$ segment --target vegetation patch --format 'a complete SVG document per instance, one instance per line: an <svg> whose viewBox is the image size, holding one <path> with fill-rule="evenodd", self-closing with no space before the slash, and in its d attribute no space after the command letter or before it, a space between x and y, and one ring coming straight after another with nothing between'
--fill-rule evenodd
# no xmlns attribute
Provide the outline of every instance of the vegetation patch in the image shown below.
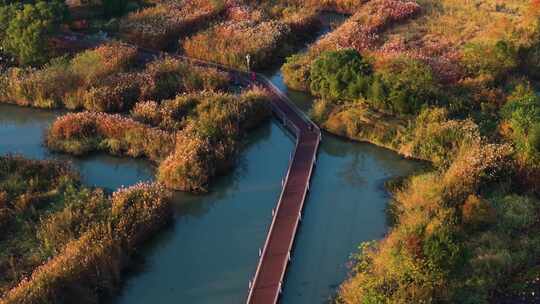
<svg viewBox="0 0 540 304"><path fill-rule="evenodd" d="M0 240L0 267L4 274L0 281L0 289L3 294L0 303L70 303L74 301L93 302L116 290L120 283L122 272L129 264L130 257L138 247L156 231L166 224L172 215L167 192L158 184L142 184L119 190L108 198L102 190L82 187L76 174L67 166L58 162L29 160L18 157L0 157L0 190L2 201L1 208L3 231L7 231Z"/></svg>
<svg viewBox="0 0 540 304"><path fill-rule="evenodd" d="M160 1L154 6L131 13L121 20L120 25L120 33L123 38L130 42L143 47L161 50L165 49L178 40L182 34L187 34L195 28L209 21L222 11L223 5L218 4L221 1L199 0L184 0L180 1Z"/></svg>
<svg viewBox="0 0 540 304"><path fill-rule="evenodd" d="M72 110L84 109L97 112L128 112L138 100L171 98L180 92L189 92L206 89L211 90L224 90L228 88L229 82L228 74L212 68L205 68L191 65L181 60L168 57L162 57L150 62L142 69L135 67L138 54L136 47L114 42L80 53L71 59L63 58L54 60L40 69L12 68L0 76L0 102L13 103L18 105L45 108L66 108Z"/></svg>
<svg viewBox="0 0 540 304"><path fill-rule="evenodd" d="M311 46L305 54L290 57L282 68L286 84L294 89L305 90L309 89L309 74L310 66L317 57L324 52L329 51L335 51L345 49L353 49L362 52L376 48L380 41L380 33L389 27L417 15L421 10L420 6L414 1L390 0L375 0L367 2L363 5L337 29L323 37Z"/></svg>
<svg viewBox="0 0 540 304"><path fill-rule="evenodd" d="M119 115L87 112L64 115L55 121L48 132L46 143L52 150L81 155L96 151L105 151L109 153L134 157L145 157L159 164L158 179L171 189L198 192L206 191L211 178L226 171L234 165L239 148L239 139L249 129L256 126L270 115L268 104L269 95L263 89L253 88L238 96L222 93L209 92L180 95L174 99L164 101L160 104L153 101L144 102L137 105L132 112L133 119Z"/></svg>
<svg viewBox="0 0 540 304"><path fill-rule="evenodd" d="M318 13L315 9L295 7L296 6L284 7L277 5L270 7L263 5L259 10L243 5L235 5L228 7L226 20L202 32L197 33L182 42L182 50L189 56L219 63L241 69L246 69L246 55L251 56L250 69L266 68L292 52L299 44L309 38L310 34L319 27Z"/></svg>

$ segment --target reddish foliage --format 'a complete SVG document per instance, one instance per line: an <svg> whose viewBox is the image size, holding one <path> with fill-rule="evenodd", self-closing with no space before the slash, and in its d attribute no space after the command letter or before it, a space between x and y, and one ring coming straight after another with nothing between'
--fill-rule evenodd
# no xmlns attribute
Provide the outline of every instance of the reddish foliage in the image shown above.
<svg viewBox="0 0 540 304"><path fill-rule="evenodd" d="M408 236L405 241L405 247L410 254L416 259L421 259L423 256L422 244L422 240L418 235L414 234L409 236Z"/></svg>

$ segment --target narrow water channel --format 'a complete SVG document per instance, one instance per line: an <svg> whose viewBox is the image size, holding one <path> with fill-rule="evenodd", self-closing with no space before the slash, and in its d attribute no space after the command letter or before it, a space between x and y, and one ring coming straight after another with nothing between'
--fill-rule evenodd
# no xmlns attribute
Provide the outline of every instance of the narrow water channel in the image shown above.
<svg viewBox="0 0 540 304"><path fill-rule="evenodd" d="M271 211L277 201L294 141L277 122L273 121L249 134L242 156L236 169L229 175L221 177L212 185L210 194L201 196L176 193L175 198L176 219L171 227L161 233L139 253L146 261L131 271L119 295L109 302L116 304L177 303L201 304L206 303L242 303L246 295L248 284L257 264L258 250L263 244L271 217ZM361 242L381 238L387 230L386 219L384 210L389 198L382 184L389 178L409 174L418 167L416 162L403 159L393 152L367 144L350 142L324 133L316 169L288 274L281 303L289 304L314 303L326 303L346 276L349 257ZM4 105L0 105L0 154L15 153L37 159L58 158L71 161L80 171L85 184L113 189L139 181L153 179L154 167L147 161L114 157L100 154L79 158L49 153L43 145L43 135L48 125L61 113ZM287 92L279 71L271 74L272 81L282 89L303 109L308 109L313 98L300 92Z"/></svg>

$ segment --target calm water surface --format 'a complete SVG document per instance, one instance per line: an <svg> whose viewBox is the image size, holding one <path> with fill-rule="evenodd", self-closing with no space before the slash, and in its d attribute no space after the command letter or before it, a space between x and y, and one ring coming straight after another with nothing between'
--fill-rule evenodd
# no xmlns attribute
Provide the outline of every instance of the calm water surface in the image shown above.
<svg viewBox="0 0 540 304"><path fill-rule="evenodd" d="M26 157L37 159L59 159L70 161L81 174L83 182L89 185L106 188L110 190L115 189L123 185L131 185L141 181L148 181L153 179L154 173L154 168L149 162L141 159L130 159L111 156L101 153L82 158L50 153L44 145L43 139L46 130L58 115L63 113L0 104L0 156L9 153L22 155Z"/></svg>
<svg viewBox="0 0 540 304"><path fill-rule="evenodd" d="M175 197L176 219L173 225L153 239L140 253L146 260L130 273L120 294L109 302L117 304L160 303L241 303L245 298L249 280L254 272L258 257L258 248L262 246L281 187L281 180L285 173L294 141L275 121L252 132L249 136L237 167L232 174L218 178L208 195L198 196L177 193ZM367 144L350 142L325 134L318 157L318 161L287 278L281 302L287 304L326 303L346 276L348 259L361 242L381 238L387 230L384 210L389 198L382 185L388 178L409 174L418 167L417 163L403 159L393 152ZM33 158L43 159L52 158L70 160L80 171L84 182L90 185L113 189L140 181L153 179L154 167L147 161L114 157L101 154L81 158L49 153L42 143L45 130L59 113L4 105L0 105L0 154L16 153ZM308 109L313 98L301 92L286 92L303 109ZM285 91L280 72L270 74L273 82Z"/></svg>

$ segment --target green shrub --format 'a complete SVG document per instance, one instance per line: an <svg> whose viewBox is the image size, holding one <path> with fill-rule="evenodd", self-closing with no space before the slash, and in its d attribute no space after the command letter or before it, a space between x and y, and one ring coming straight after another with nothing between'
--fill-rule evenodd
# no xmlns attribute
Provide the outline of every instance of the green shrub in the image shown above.
<svg viewBox="0 0 540 304"><path fill-rule="evenodd" d="M18 7L14 4L9 8L4 8L0 9L0 20L3 24L0 28L0 37L2 45L6 51L18 59L19 63L24 65L31 64L40 64L46 62L49 55L47 42L51 34L55 32L60 24L64 19L66 15L66 8L64 2L55 0L56 1L39 1L34 4L28 4Z"/></svg>
<svg viewBox="0 0 540 304"><path fill-rule="evenodd" d="M522 84L517 86L505 105L501 109L502 116L509 125L511 129L508 135L514 143L517 149L518 156L524 163L537 167L540 163L540 97L527 85Z"/></svg>
<svg viewBox="0 0 540 304"><path fill-rule="evenodd" d="M439 86L430 67L419 60L407 58L399 58L391 60L375 72L373 72L370 64L355 50L325 52L312 64L309 76L311 93L329 100L340 101L350 101L362 98L369 104L376 109L395 114L416 114L424 107L431 104L440 104ZM295 68L292 63L289 68Z"/></svg>
<svg viewBox="0 0 540 304"><path fill-rule="evenodd" d="M429 271L434 273L435 275L448 277L452 273L458 271L460 267L462 267L464 260L464 251L460 241L455 233L456 232L449 231L450 227L444 227L429 235L424 241L422 251L426 259Z"/></svg>
<svg viewBox="0 0 540 304"><path fill-rule="evenodd" d="M385 66L378 70L374 81L370 89L369 99L375 107L395 113L400 114L411 114L418 113L424 106L441 104L438 83L430 67L426 64L418 60L406 58L398 58L387 63Z"/></svg>
<svg viewBox="0 0 540 304"><path fill-rule="evenodd" d="M500 41L493 45L487 44L477 44L471 43L464 46L462 63L470 74L475 77L484 76L494 80L498 80L506 76L506 74L516 68L518 64L517 50L515 48L511 43L504 41Z"/></svg>
<svg viewBox="0 0 540 304"><path fill-rule="evenodd" d="M352 100L361 97L365 97L371 82L372 69L370 64L355 50L350 49L348 50L327 52L323 54L312 64L309 75L311 92L326 99L337 100Z"/></svg>
<svg viewBox="0 0 540 304"><path fill-rule="evenodd" d="M533 225L537 222L537 201L530 198L516 195L511 195L500 198L496 198L493 202L499 218L498 225L506 234L518 234Z"/></svg>

